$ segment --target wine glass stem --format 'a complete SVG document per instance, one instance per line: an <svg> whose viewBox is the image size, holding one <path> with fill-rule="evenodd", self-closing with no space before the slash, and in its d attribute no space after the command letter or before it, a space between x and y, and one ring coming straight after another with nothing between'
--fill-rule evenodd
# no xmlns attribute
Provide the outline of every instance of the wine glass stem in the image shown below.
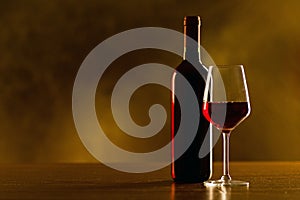
<svg viewBox="0 0 300 200"><path fill-rule="evenodd" d="M221 179L225 181L231 180L231 178L229 172L229 144L230 132L226 132L221 133L223 134L223 175Z"/></svg>

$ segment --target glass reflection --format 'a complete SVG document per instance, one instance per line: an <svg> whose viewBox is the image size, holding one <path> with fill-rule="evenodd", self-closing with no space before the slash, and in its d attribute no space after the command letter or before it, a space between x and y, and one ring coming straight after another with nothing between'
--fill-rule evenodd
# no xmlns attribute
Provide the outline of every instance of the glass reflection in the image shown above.
<svg viewBox="0 0 300 200"><path fill-rule="evenodd" d="M206 187L202 184L184 184L172 183L171 185L170 198L171 200L186 199L190 199L217 200L221 199L222 200L229 200L233 198L233 197L244 199L248 199L248 192L249 188L247 187L235 187L235 188L223 186L217 187Z"/></svg>

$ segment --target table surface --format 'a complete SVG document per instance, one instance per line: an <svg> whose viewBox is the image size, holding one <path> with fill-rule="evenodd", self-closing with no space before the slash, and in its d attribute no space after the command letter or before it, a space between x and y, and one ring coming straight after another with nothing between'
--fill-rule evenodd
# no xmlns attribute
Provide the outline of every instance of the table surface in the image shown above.
<svg viewBox="0 0 300 200"><path fill-rule="evenodd" d="M170 178L170 168L168 167L155 172L140 174L133 174L121 172L111 169L101 164L49 164L27 165L0 165L0 199L106 199L192 199L227 199L300 199L300 162L231 162L231 174L234 179L245 180L250 182L250 187L221 188L205 187L201 184L174 184ZM221 163L215 163L213 179L221 176L222 167Z"/></svg>

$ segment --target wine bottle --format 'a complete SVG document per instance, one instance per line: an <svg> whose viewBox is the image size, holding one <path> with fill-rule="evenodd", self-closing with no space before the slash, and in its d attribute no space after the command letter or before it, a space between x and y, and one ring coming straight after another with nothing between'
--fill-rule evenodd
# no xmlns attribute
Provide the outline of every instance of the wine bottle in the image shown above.
<svg viewBox="0 0 300 200"><path fill-rule="evenodd" d="M176 69L172 78L172 98L171 106L172 124L171 131L172 139L175 137L181 121L181 107L176 97L176 93L182 93L180 85L182 84L178 77L178 73L182 74L192 87L199 101L200 118L196 135L193 141L186 151L176 161L175 158L176 151L179 151L180 147L173 139L172 142L172 157L171 172L173 180L176 182L190 183L195 182L203 182L209 179L212 173L212 154L211 150L204 158L199 158L199 151L206 135L208 133L211 141L211 136L212 129L210 124L204 117L202 111L202 102L205 85L205 81L200 73L201 72L207 72L207 70L201 61L200 50L200 30L201 22L199 16L186 16L184 19L184 49L183 60ZM198 46L192 45L191 41L187 39L187 35L198 43ZM182 134L192 134L187 131ZM191 63L196 63L196 65L192 65Z"/></svg>

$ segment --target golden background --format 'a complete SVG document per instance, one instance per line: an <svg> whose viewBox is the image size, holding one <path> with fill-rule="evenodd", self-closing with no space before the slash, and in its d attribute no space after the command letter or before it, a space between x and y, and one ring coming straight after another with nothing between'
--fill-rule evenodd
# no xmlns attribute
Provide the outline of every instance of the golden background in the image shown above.
<svg viewBox="0 0 300 200"><path fill-rule="evenodd" d="M151 0L140 1L136 0L120 1L107 0L67 1L54 0L44 1L1 1L0 2L0 145L0 163L25 162L96 162L82 144L75 129L72 116L72 89L74 80L81 63L85 57L94 47L107 38L122 31L133 28L150 26L161 27L182 31L183 16L188 15L200 15L202 19L201 41L203 46L211 55L217 64L244 64L246 72L252 107L252 114L233 133L231 139L231 160L300 160L300 95L299 91L300 79L300 4L298 0L276 1L271 0L261 1L257 0L245 1L232 0L228 1L214 0L205 1ZM181 61L163 52L135 52L137 54L118 59L108 71L100 84L96 99L97 114L109 137L116 143L126 149L142 152L159 147L169 140L169 120L162 132L156 137L145 142L137 139L129 138L116 127L108 107L110 93L116 78L130 67L148 61L162 60L174 67ZM145 86L133 96L130 106L134 120L141 124L147 124L148 106L159 101L169 110L168 104L169 92L157 86ZM221 143L219 142L214 150L216 160L221 160Z"/></svg>

